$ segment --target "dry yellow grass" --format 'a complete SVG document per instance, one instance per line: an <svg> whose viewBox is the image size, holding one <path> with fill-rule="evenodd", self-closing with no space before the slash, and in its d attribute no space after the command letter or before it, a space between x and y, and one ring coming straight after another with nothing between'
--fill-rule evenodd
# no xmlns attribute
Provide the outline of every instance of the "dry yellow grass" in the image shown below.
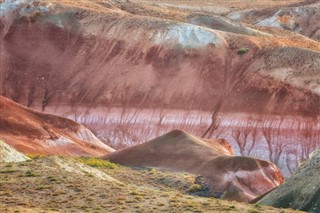
<svg viewBox="0 0 320 213"><path fill-rule="evenodd" d="M270 207L233 202L211 198L199 197L188 194L188 191L194 186L194 176L186 173L177 173L152 169L135 168L137 169L120 166L113 168L104 167L98 169L123 183L102 180L93 173L83 172L81 173L69 172L61 167L61 162L65 162L70 168L74 164L80 161L77 159L58 157L49 157L47 158L38 158L27 162L19 163L5 163L0 165L0 181L1 212L95 212L157 212L161 211L180 212L255 212L278 213L280 210ZM281 210L282 212L292 213L297 211L289 210ZM30 176L26 174L31 172L35 175ZM94 158L89 162L96 162ZM9 170L13 172L5 172Z"/></svg>

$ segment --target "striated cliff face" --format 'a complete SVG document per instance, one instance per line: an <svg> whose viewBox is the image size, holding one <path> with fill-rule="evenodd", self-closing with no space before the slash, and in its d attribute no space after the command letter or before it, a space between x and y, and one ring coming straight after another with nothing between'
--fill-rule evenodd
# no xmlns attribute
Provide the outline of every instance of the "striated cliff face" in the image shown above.
<svg viewBox="0 0 320 213"><path fill-rule="evenodd" d="M289 34L285 37L276 35L271 30L265 31L230 19L190 10L129 2L108 1L104 2L96 1L11 1L7 0L2 2L0 27L1 39L1 71L0 76L1 94L29 107L64 116L86 125L104 142L115 148L130 146L147 141L174 128L183 129L193 134L208 137L221 137L229 141L237 154L258 157L275 162L287 176L296 168L300 161L319 145L320 86L319 81L320 46L318 41L302 36ZM248 52L243 54L237 52L242 48L248 48ZM66 144L69 140L59 139L59 143ZM85 137L92 137L88 134L80 134Z"/></svg>

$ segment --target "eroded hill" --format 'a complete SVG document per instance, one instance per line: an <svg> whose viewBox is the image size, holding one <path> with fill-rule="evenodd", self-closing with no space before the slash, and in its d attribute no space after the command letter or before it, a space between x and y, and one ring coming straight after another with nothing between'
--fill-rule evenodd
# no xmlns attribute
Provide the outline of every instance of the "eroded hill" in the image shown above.
<svg viewBox="0 0 320 213"><path fill-rule="evenodd" d="M248 202L253 199L273 189L283 183L284 180L281 172L275 165L270 162L247 157L241 157L235 156L229 144L223 140L213 140L209 143L204 140L178 130L174 130L164 135L143 144L120 150L109 154L104 158L114 162L130 166L148 166L169 169L176 171L184 171L203 176L213 196L224 199Z"/></svg>
<svg viewBox="0 0 320 213"><path fill-rule="evenodd" d="M316 23L319 6L312 1L269 1L213 2L164 2L116 1L63 0L45 1L30 0L12 1L2 1L0 29L1 35L1 94L27 106L64 116L84 124L94 131L100 140L115 148L127 147L147 141L173 129L182 129L197 135L214 138L221 137L229 141L237 154L270 160L279 166L286 176L290 175L302 160L319 145L319 116L320 110L319 75L320 47L315 30L319 27ZM282 21L277 28L259 26L251 20L260 20L269 23L269 18ZM301 12L307 14L306 19L301 16ZM307 19L311 21L309 25L304 25ZM294 33L289 29L292 23Z"/></svg>
<svg viewBox="0 0 320 213"><path fill-rule="evenodd" d="M14 148L23 153L48 155L93 156L99 156L104 155L115 150L106 145L96 138L92 132L83 126L71 120L56 116L38 112L22 106L4 97L0 96L0 139ZM9 150L7 146L3 146L4 155L10 154L10 152L14 155L14 152Z"/></svg>

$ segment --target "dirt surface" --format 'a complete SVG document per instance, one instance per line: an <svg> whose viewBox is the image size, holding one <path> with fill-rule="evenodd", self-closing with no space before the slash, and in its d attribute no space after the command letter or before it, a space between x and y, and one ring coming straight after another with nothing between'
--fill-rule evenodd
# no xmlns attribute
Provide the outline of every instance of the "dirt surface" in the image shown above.
<svg viewBox="0 0 320 213"><path fill-rule="evenodd" d="M1 202L0 211L5 213L10 212L119 212L198 212L261 212L276 213L280 211L287 213L299 212L288 209L279 209L257 205L253 205L197 196L193 195L198 190L204 190L195 181L196 177L192 174L148 168L130 168L112 164L98 159L88 158L74 158L51 157L47 158L38 158L27 162L17 163L6 163L0 164L0 189ZM97 172L113 177L113 180L103 180L97 174ZM77 170L78 172L69 171L71 169ZM78 169L80 165L82 169Z"/></svg>
<svg viewBox="0 0 320 213"><path fill-rule="evenodd" d="M228 150L231 148L226 142L218 140L213 140L209 143L201 139L178 130L174 130L162 136L144 144L120 150L105 156L105 159L118 163L131 166L149 166L190 172L194 174L201 175L206 179L210 190L214 193L215 196L223 199L241 201L247 202L269 191L283 183L284 179L279 169L270 162L260 160L246 157L239 157L233 156L233 150Z"/></svg>

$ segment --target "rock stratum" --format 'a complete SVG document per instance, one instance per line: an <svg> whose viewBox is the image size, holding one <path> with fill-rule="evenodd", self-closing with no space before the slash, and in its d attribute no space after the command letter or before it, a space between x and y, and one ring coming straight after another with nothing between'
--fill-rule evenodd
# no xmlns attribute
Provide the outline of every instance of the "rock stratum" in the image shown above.
<svg viewBox="0 0 320 213"><path fill-rule="evenodd" d="M273 206L287 208L291 208L295 209L309 212L316 213L320 211L320 188L319 184L320 182L319 178L320 168L320 150L316 150L310 155L310 159L303 163L298 169L291 177L287 179L285 183L273 191L268 194L259 201L260 204Z"/></svg>
<svg viewBox="0 0 320 213"><path fill-rule="evenodd" d="M1 38L0 82L1 94L28 107L70 118L89 127L101 141L114 148L128 147L147 141L173 129L182 129L193 134L209 138L225 138L232 146L238 155L257 157L274 162L286 176L290 175L304 158L319 146L320 84L320 48L317 18L319 14L319 5L312 1L261 1L253 3L248 1L235 2L217 1L209 3L179 3L171 1L131 1L21 0L17 1L1 0L0 30Z"/></svg>
<svg viewBox="0 0 320 213"><path fill-rule="evenodd" d="M93 135L91 131L71 120L56 116L37 112L22 106L4 97L0 96L0 139L6 143L1 142L1 159L5 159L9 158L13 161L23 158L19 152L30 154L51 155L87 156L101 156L113 151L115 151L103 143ZM14 149L20 151L16 152Z"/></svg>
<svg viewBox="0 0 320 213"><path fill-rule="evenodd" d="M154 167L188 172L202 176L205 180L211 192L217 197L230 200L242 201L247 202L267 192L280 185L284 180L281 172L273 163L248 157L234 156L234 152L228 143L223 140L208 140L199 138L179 130L174 130L166 134L143 144L123 149L112 153L103 158L114 162L130 166L135 166Z"/></svg>

